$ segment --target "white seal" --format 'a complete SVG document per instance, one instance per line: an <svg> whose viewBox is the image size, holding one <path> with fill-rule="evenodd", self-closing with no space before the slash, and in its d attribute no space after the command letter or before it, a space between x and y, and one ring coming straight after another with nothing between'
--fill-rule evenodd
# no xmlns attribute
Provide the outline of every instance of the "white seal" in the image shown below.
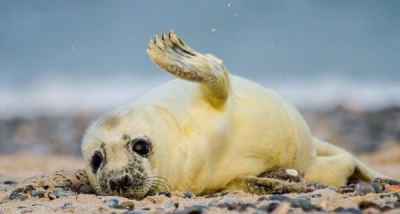
<svg viewBox="0 0 400 214"><path fill-rule="evenodd" d="M335 146L312 137L308 126L295 107L278 94L246 79L229 74L219 59L209 54L204 55L191 49L171 31L168 38L163 34L160 39L156 36L150 43L147 52L151 59L160 67L177 78L146 93L130 104L115 110L100 118L89 127L83 140L82 149L86 164L86 169L90 182L99 195L117 195L140 199L152 192L162 191L166 188L173 190L190 191L196 194L204 194L223 190L240 189L250 192L256 192L255 185L265 184L265 186L279 184L281 182L259 175L278 169L297 169L306 180L336 186L345 185L349 178L367 180L382 176L365 166L349 153ZM298 174L293 171L285 170L291 175Z"/></svg>

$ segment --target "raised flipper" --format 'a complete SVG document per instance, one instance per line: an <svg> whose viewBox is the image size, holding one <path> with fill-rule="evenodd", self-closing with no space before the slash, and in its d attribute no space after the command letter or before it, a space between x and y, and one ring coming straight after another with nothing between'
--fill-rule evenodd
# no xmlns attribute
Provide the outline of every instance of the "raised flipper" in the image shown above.
<svg viewBox="0 0 400 214"><path fill-rule="evenodd" d="M209 54L204 55L195 51L189 47L170 30L168 38L163 32L160 40L156 35L150 42L147 52L150 57L159 67L178 78L194 82L201 84L201 91L205 99L209 101L216 108L223 106L227 99L229 94L229 79L228 74L223 65L221 60Z"/></svg>

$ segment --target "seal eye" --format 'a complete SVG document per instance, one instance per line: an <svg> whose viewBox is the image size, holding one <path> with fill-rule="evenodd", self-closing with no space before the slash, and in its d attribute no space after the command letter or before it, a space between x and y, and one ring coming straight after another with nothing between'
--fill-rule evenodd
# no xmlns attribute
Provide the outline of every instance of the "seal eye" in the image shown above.
<svg viewBox="0 0 400 214"><path fill-rule="evenodd" d="M150 147L148 142L142 139L136 139L132 141L132 147L133 151L140 155L141 156L146 156L148 155L150 151Z"/></svg>
<svg viewBox="0 0 400 214"><path fill-rule="evenodd" d="M101 153L99 151L95 151L95 152L92 158L91 162L91 166L94 173L97 171L103 161L103 157Z"/></svg>

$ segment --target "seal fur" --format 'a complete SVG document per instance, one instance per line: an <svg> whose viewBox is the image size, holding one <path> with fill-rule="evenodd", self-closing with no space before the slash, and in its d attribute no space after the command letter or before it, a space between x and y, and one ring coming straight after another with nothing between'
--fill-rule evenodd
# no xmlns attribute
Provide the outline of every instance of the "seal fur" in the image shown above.
<svg viewBox="0 0 400 214"><path fill-rule="evenodd" d="M223 190L240 189L252 192L247 184L267 182L266 178L259 178L261 174L275 170L292 168L297 169L307 181L323 183L327 185L340 186L346 184L349 179L370 180L375 177L384 177L363 164L346 151L330 144L312 137L308 126L295 107L280 95L253 82L240 77L229 74L223 65L222 61L212 55L198 53L189 47L171 31L168 37L163 34L160 39L156 36L150 42L147 52L151 59L161 68L177 78L146 93L131 103L113 111L100 118L89 127L83 140L82 150L89 179L96 192L101 195L119 195L131 198L142 198L151 193L169 190L191 191L196 194L204 194ZM143 150L148 143L149 151ZM97 170L93 170L93 166L97 166ZM137 145L138 140L142 145Z"/></svg>

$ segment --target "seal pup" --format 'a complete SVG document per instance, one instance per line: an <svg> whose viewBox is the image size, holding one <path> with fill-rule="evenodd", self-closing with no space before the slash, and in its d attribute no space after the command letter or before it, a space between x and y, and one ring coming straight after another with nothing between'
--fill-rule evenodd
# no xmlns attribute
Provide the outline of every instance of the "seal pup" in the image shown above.
<svg viewBox="0 0 400 214"><path fill-rule="evenodd" d="M144 94L133 102L101 117L88 128L83 139L82 150L90 183L99 195L117 195L140 199L152 192L162 191L166 188L171 190L190 191L198 195L227 190L238 189L259 194L261 186L270 187L281 185L292 187L294 191L304 191L304 185L296 186L291 182L287 182L263 176L278 169L297 169L285 171L295 176L298 171L307 181L336 186L345 185L349 179L370 180L375 177L383 176L364 165L349 153L333 145L315 138L311 135L308 125L293 105L277 93L246 79L228 73L221 60L210 54L204 55L193 50L171 31L168 37L162 34L161 38L155 37L150 41L147 53L155 64L177 78L158 87Z"/></svg>

